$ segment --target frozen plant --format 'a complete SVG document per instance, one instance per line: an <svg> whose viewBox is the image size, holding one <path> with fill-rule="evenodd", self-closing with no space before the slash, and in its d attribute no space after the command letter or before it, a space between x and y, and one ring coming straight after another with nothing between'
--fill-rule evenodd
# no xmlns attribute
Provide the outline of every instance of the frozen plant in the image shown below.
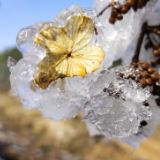
<svg viewBox="0 0 160 160"><path fill-rule="evenodd" d="M24 106L28 109L40 109L44 117L50 118L54 121L70 119L72 117L76 116L78 112L84 104L89 98L88 87L95 74L99 73L103 68L103 59L106 57L103 49L103 44L100 43L99 38L95 33L95 28L98 32L101 27L96 24L93 13L77 6L71 6L71 8L63 11L55 18L55 22L51 22L39 23L25 28L20 31L17 36L17 46L24 56L16 65L14 70L11 74L11 86L13 90L19 97Z"/></svg>
<svg viewBox="0 0 160 160"><path fill-rule="evenodd" d="M155 7L157 0L96 0L91 11L78 6L72 6L68 9L63 10L54 18L54 22L50 22L38 23L20 30L17 36L17 46L24 57L16 63L12 58L8 58L8 66L11 72L10 80L12 89L17 95L25 108L30 109L40 109L44 118L49 118L54 121L63 120L67 120L77 115L79 111L83 111L83 119L86 123L91 136L97 135L101 135L112 138L116 138L123 142L135 147L151 133L153 133L153 122L160 123L158 118L160 102L160 75L159 71L160 57L160 27L157 20L158 16L157 6ZM122 58L122 64L128 64L117 68L112 65L113 61L119 58ZM144 46L148 50L147 57L145 54ZM109 69L111 65L114 69ZM149 53L153 51L152 55Z"/></svg>
<svg viewBox="0 0 160 160"><path fill-rule="evenodd" d="M119 76L117 72L121 72L123 69L123 74L127 74L129 68L121 68L121 67L117 69L113 69L109 71L105 71L98 76L97 80L93 83L96 87L91 86L91 92L92 96L89 102L86 103L84 110L84 116L83 120L95 126L102 136L103 135L113 138L122 137L126 137L133 134L137 133L139 129L139 125L141 121L145 120L149 120L151 116L151 112L149 107L143 105L143 102L150 96L148 89L142 89L141 85L138 84L134 81L130 79L125 79Z"/></svg>

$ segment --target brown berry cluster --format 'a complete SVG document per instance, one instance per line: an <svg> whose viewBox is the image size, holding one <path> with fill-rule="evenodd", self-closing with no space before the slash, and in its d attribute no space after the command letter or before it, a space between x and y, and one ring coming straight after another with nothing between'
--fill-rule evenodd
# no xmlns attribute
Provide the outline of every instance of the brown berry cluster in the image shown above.
<svg viewBox="0 0 160 160"><path fill-rule="evenodd" d="M126 3L127 4L122 5L118 5L118 7L117 8L113 6L112 8L111 15L109 19L109 21L112 25L113 24L117 21L115 20L122 20L123 19L123 15L121 15L127 13L134 4L134 1L130 0L127 0Z"/></svg>
<svg viewBox="0 0 160 160"><path fill-rule="evenodd" d="M128 78L130 78L136 81L136 83L140 83L142 85L143 89L144 87L153 85L160 81L160 74L157 72L152 68L150 66L147 62L140 62L136 63L132 63L131 66L134 70L138 70L139 71L139 75L140 76L136 77L132 74L127 77ZM119 73L119 76L123 77L123 74L121 73Z"/></svg>
<svg viewBox="0 0 160 160"><path fill-rule="evenodd" d="M140 76L136 81L141 83L142 87L150 86L156 83L160 78L160 76L158 72L157 72L152 68L150 66L147 62L138 62L137 64L133 64L131 65L136 65L136 68L139 70Z"/></svg>
<svg viewBox="0 0 160 160"><path fill-rule="evenodd" d="M132 7L136 12L136 10L141 8L145 6L149 0L127 0L125 4L124 5L120 5L119 3L113 3L111 14L110 19L109 17L109 21L112 25L113 24L118 20L122 20L123 18L123 14L126 14ZM113 6L116 5L116 6L118 5L118 7Z"/></svg>
<svg viewBox="0 0 160 160"><path fill-rule="evenodd" d="M154 67L159 64L160 64L160 48L156 48L155 50L154 48L153 55L151 61L151 65Z"/></svg>
<svg viewBox="0 0 160 160"><path fill-rule="evenodd" d="M155 49L153 53L154 56L160 56L160 47L159 49Z"/></svg>

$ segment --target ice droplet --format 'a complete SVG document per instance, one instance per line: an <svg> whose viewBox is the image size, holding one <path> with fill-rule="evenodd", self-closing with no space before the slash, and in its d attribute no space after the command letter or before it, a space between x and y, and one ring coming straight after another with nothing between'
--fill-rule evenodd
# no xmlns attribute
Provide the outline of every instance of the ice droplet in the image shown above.
<svg viewBox="0 0 160 160"><path fill-rule="evenodd" d="M12 72L14 69L16 65L17 61L11 57L8 57L7 64L8 67L10 72Z"/></svg>

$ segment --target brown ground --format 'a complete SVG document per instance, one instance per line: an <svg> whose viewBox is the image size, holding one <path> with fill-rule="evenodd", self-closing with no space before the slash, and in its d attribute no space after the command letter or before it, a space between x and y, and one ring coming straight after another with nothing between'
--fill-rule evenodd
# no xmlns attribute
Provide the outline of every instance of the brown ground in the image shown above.
<svg viewBox="0 0 160 160"><path fill-rule="evenodd" d="M55 123L48 119L43 118L38 110L31 111L25 110L20 103L18 98L11 96L7 93L0 93L0 157L4 157L1 159L10 160L160 160L160 127L156 127L156 132L155 136L152 136L144 142L141 143L140 148L134 150L128 146L121 143L115 140L110 140L105 138L97 137L93 138L89 136L84 123L80 121L80 115L75 118L65 122L61 121Z"/></svg>

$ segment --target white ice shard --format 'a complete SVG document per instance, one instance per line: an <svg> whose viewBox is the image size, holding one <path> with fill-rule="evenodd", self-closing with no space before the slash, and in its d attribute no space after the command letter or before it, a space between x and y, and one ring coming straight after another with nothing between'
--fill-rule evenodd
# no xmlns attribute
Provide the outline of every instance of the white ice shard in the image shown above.
<svg viewBox="0 0 160 160"><path fill-rule="evenodd" d="M8 67L11 73L13 71L16 65L17 61L11 57L8 57L7 64Z"/></svg>
<svg viewBox="0 0 160 160"><path fill-rule="evenodd" d="M154 123L158 124L159 126L160 122L160 110L159 105L158 107L155 101L155 99L156 97L152 95L151 94L147 100L147 102L152 113L152 115L151 120L147 121L142 121L139 126L140 126L138 131L137 133L130 136L126 138L117 139L121 142L129 145L134 148L138 148L140 144L140 142L144 141L145 140L151 135L153 135L155 130L154 125Z"/></svg>
<svg viewBox="0 0 160 160"><path fill-rule="evenodd" d="M147 124L145 126L141 126L136 134L134 134L128 137L123 138L119 138L118 140L123 143L126 144L127 144L134 148L138 148L141 142L145 140L150 136L148 135L153 135L154 133L154 125L152 120L144 122Z"/></svg>
<svg viewBox="0 0 160 160"><path fill-rule="evenodd" d="M97 130L94 134L98 134L98 132L103 135L107 137L115 138L120 137L126 137L131 135L137 133L139 129L139 125L142 120L149 120L151 117L151 112L149 107L143 105L143 102L150 96L148 89L144 89L138 84L132 80L119 77L116 73L119 69L114 69L102 72L97 79L91 86L91 97L90 101L86 103L84 110L84 115L83 120L90 124L94 125ZM128 69L126 66L126 72L128 75ZM122 71L122 68L120 66L119 71ZM123 73L125 73L125 68L123 68Z"/></svg>

